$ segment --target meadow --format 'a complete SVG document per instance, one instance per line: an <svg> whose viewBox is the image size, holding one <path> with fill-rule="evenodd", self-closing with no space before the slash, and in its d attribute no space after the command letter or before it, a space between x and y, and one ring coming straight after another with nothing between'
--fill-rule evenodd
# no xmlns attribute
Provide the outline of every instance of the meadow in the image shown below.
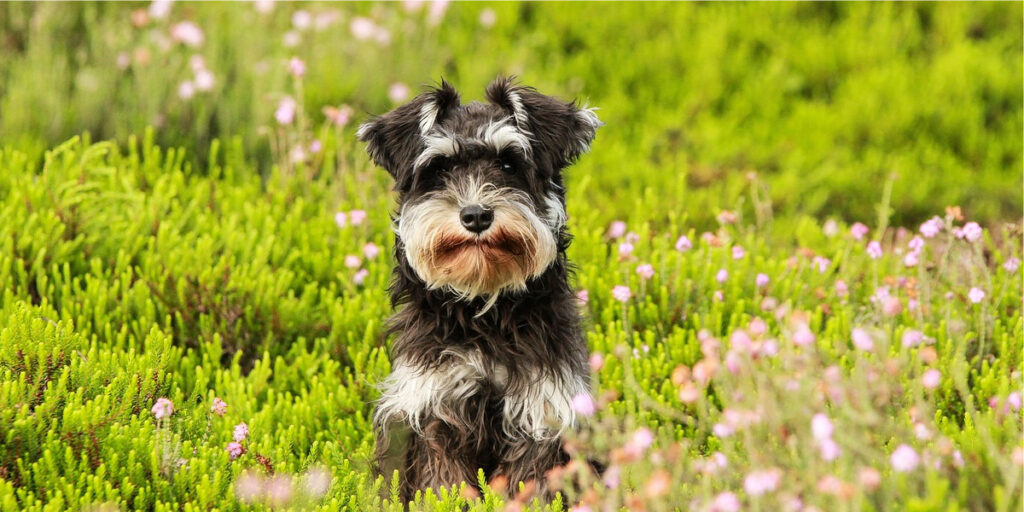
<svg viewBox="0 0 1024 512"><path fill-rule="evenodd" d="M482 493L468 486L424 493L408 508L416 510L1013 511L1024 506L1022 255L1023 10L1019 3L739 3L571 3L207 4L163 1L151 3L0 3L0 510L402 510L392 477L374 473L371 417L378 381L390 371L385 334L392 249L390 177L372 165L354 134L358 122L403 102L443 76L471 100L498 74L513 74L541 91L595 105L604 123L590 153L567 171L568 209L580 309L586 320L595 398L574 404L587 421L567 442L574 461L546 475L563 493L553 504L535 500L531 488L481 476ZM583 460L599 460L608 470L593 475Z"/></svg>

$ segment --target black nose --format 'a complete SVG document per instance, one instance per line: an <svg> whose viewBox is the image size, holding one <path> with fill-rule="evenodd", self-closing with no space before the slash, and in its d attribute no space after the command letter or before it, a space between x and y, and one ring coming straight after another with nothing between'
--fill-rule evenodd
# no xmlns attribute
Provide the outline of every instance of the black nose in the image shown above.
<svg viewBox="0 0 1024 512"><path fill-rule="evenodd" d="M482 205L469 205L461 209L460 214L460 219L463 226L468 230L475 233L480 233L486 230L492 223L494 215L493 210L486 208Z"/></svg>

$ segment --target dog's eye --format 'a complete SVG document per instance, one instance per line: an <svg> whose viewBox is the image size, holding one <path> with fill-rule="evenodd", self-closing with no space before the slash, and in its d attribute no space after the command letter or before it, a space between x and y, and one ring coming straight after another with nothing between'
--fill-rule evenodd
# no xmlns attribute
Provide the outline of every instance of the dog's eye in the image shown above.
<svg viewBox="0 0 1024 512"><path fill-rule="evenodd" d="M507 172L513 172L515 169L515 165L509 160L503 159L499 161L499 165L502 171Z"/></svg>

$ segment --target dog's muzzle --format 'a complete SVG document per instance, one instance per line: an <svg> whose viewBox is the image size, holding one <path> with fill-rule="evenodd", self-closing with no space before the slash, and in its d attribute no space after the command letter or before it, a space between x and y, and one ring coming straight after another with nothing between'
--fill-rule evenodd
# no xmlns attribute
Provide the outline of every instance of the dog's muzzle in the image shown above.
<svg viewBox="0 0 1024 512"><path fill-rule="evenodd" d="M535 205L525 193L514 189L500 188L471 177L448 181L446 187L402 208L398 222L397 232L404 245L405 256L411 267L430 289L448 289L465 300L485 296L492 299L504 291L525 289L527 280L540 275L553 261L557 253L556 234L559 227L537 214ZM564 213L548 215L555 220L564 218Z"/></svg>

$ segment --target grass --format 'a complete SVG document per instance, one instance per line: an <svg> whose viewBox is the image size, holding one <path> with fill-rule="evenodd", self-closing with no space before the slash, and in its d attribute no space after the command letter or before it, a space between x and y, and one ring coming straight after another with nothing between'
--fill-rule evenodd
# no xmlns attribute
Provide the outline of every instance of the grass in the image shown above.
<svg viewBox="0 0 1024 512"><path fill-rule="evenodd" d="M482 497L467 488L424 494L415 509L733 510L1017 510L1022 506L1021 317L1021 104L1021 6L1012 4L612 4L455 4L432 26L428 7L411 13L399 5L278 5L266 14L249 5L173 4L167 18L131 23L149 5L0 4L0 134L5 142L0 152L0 510L126 509L165 510L251 509L400 510L389 479L373 474L370 417L376 382L390 370L382 324L390 311L385 290L391 271L390 183L354 139L353 126L364 113L388 110L390 84L427 82L443 74L472 99L497 72L517 73L543 91L588 99L606 122L590 154L568 171L570 228L594 371L597 412L569 443L577 460L597 458L612 468L600 478L574 463L548 476L565 494L549 505L499 480L485 483ZM354 16L366 16L391 32L389 46L356 39L348 29ZM181 99L180 83L195 78L194 54L215 77L214 88ZM173 25L187 18L202 28L204 43L194 49L169 38ZM274 114L285 95L298 99L295 120L280 125ZM350 122L331 124L321 107L351 105ZM329 26L302 30L291 26L300 8ZM249 427L233 458L227 448L242 421ZM306 62L301 80L287 74L292 55ZM174 404L171 415L157 418L153 408L161 397ZM935 216L938 234L925 238L919 224ZM628 301L612 297L616 285L630 288ZM216 397L228 404L223 416L211 410ZM489 28L479 21L488 8L497 21ZM871 257L868 242L879 242L882 257ZM285 46L286 33L297 33L298 46Z"/></svg>

